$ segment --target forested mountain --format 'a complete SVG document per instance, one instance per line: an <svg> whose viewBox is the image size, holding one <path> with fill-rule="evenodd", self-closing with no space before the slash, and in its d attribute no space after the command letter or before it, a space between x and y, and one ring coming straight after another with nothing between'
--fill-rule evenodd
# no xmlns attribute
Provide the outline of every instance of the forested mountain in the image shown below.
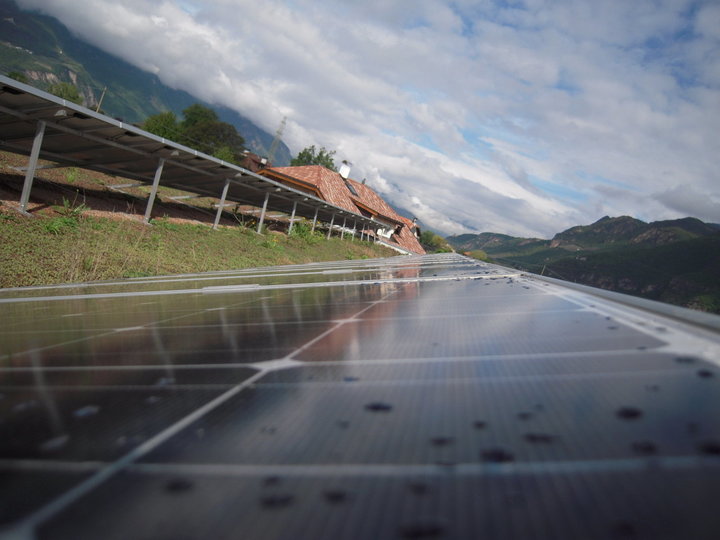
<svg viewBox="0 0 720 540"><path fill-rule="evenodd" d="M183 109L198 102L215 110L222 121L232 124L244 138L247 148L260 155L267 155L274 136L260 128L247 118L226 107L206 103L184 91L173 89L163 84L156 75L146 72L79 39L56 19L37 13L20 10L13 0L0 0L0 73L19 72L26 76L31 85L44 90L54 83L66 81L77 86L87 107L95 108L105 87L108 87L101 105L103 113L130 123L141 123L149 116L165 111L171 111L180 116ZM281 166L289 164L291 157L288 147L282 142L276 152L274 163Z"/></svg>
<svg viewBox="0 0 720 540"><path fill-rule="evenodd" d="M448 237L447 241L458 251L482 250L499 263L567 280L703 310L720 314L720 226L703 222L695 218L687 218L646 223L628 216L611 218L606 216L591 225L573 227L555 235L552 239L520 238L494 233L468 234Z"/></svg>

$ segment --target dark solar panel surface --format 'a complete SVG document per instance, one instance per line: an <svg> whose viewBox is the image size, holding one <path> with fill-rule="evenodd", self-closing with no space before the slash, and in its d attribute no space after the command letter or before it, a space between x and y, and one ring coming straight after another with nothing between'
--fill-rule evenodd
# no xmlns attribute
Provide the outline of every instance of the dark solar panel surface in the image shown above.
<svg viewBox="0 0 720 540"><path fill-rule="evenodd" d="M94 284L0 291L0 538L259 538L506 538L719 538L720 483L720 340L715 332L454 254L291 266Z"/></svg>

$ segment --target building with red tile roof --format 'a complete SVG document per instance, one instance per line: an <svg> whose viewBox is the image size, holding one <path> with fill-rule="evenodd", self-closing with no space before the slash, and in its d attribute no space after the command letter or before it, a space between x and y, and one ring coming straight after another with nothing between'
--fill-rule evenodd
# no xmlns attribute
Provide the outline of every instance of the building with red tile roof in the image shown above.
<svg viewBox="0 0 720 540"><path fill-rule="evenodd" d="M365 184L318 165L289 167L272 167L261 170L260 174L322 199L334 205L373 219L379 224L371 233L377 239L391 246L410 253L421 254L425 253L418 239L419 229L413 221L401 216L372 189Z"/></svg>
<svg viewBox="0 0 720 540"><path fill-rule="evenodd" d="M262 169L268 166L268 160L258 155L247 150L245 150L242 155L242 159L236 164L252 172L258 172Z"/></svg>

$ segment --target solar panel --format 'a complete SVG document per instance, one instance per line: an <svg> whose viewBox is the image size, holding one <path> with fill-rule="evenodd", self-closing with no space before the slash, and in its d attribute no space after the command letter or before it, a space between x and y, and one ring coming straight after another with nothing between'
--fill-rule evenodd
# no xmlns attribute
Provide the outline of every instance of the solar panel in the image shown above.
<svg viewBox="0 0 720 540"><path fill-rule="evenodd" d="M251 539L478 538L518 539L719 538L720 522L716 508L720 490L720 347L718 317L699 315L684 321L685 312L571 287L452 254L325 263L0 291L0 538L247 538Z"/></svg>
<svg viewBox="0 0 720 540"><path fill-rule="evenodd" d="M375 227L373 220L362 215L336 206L316 197L214 157L165 139L6 77L0 74L0 125L2 129L0 149L30 156L19 207L25 212L30 196L38 156L62 166L75 166L138 181L139 183L120 183L114 187L148 185L154 190L160 185L177 189L197 195L220 199L220 211L224 204L234 203L265 208L326 223L342 216L348 224ZM151 217L153 196L146 207L146 221Z"/></svg>

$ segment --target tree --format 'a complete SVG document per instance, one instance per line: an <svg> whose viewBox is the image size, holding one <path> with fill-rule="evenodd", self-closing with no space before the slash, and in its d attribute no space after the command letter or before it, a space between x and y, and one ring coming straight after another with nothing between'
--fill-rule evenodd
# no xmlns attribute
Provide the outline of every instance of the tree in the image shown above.
<svg viewBox="0 0 720 540"><path fill-rule="evenodd" d="M333 151L328 151L322 146L318 152L313 144L312 145L302 150L296 157L291 160L291 166L314 165L320 165L336 172L337 170L332 156L337 152Z"/></svg>
<svg viewBox="0 0 720 540"><path fill-rule="evenodd" d="M244 140L238 133L235 127L227 123L218 121L201 121L182 131L181 142L202 152L211 155L222 148L230 150L235 156L234 160L239 159L243 149Z"/></svg>
<svg viewBox="0 0 720 540"><path fill-rule="evenodd" d="M158 136L172 140L179 140L181 132L177 117L172 111L166 111L148 117L142 125L143 129Z"/></svg>
<svg viewBox="0 0 720 540"><path fill-rule="evenodd" d="M77 104L82 105L83 99L79 92L78 88L73 84L65 82L60 82L54 84L49 87L48 92L58 97Z"/></svg>
<svg viewBox="0 0 720 540"><path fill-rule="evenodd" d="M491 258L489 257L485 251L478 249L474 250L464 253L468 256L485 262L492 262Z"/></svg>
<svg viewBox="0 0 720 540"><path fill-rule="evenodd" d="M238 164L237 163L238 159L236 153L232 149L227 146L222 146L213 152L212 156L224 161Z"/></svg>
<svg viewBox="0 0 720 540"><path fill-rule="evenodd" d="M429 253L435 253L452 252L453 250L451 246L443 238L429 230L426 230L421 233L420 242L424 249Z"/></svg>
<svg viewBox="0 0 720 540"><path fill-rule="evenodd" d="M244 145L244 139L233 125L220 121L218 116L213 110L198 104L194 104L183 110L183 120L180 124L181 134L179 142L207 154L214 155L226 161L237 163L242 159L242 153Z"/></svg>
<svg viewBox="0 0 720 540"><path fill-rule="evenodd" d="M233 125L220 121L218 115L211 109L199 104L194 104L183 110L183 118L180 122L173 112L167 111L148 117L143 124L143 129L159 136L170 139L179 143L232 163L238 163L243 159L244 139Z"/></svg>
<svg viewBox="0 0 720 540"><path fill-rule="evenodd" d="M193 104L182 111L183 113L183 120L181 124L183 129L187 129L203 122L220 122L219 118L214 110L199 104Z"/></svg>

